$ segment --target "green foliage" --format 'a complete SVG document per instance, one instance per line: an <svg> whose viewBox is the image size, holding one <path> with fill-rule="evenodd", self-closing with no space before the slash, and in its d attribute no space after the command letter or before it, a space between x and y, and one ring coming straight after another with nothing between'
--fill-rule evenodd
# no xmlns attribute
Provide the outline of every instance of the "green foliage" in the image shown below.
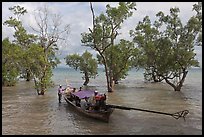
<svg viewBox="0 0 204 137"><path fill-rule="evenodd" d="M119 44L110 47L105 51L105 55L107 62L108 66L108 70L112 72L113 76L113 80L117 83L119 80L124 79L128 74L128 72L132 66L132 62L134 61L134 62L138 61L137 54L138 56L138 50L139 49L135 48L134 43L123 39L121 39ZM98 55L97 57L100 64L103 64L101 56Z"/></svg>
<svg viewBox="0 0 204 137"><path fill-rule="evenodd" d="M32 34L27 34L27 32L23 26L22 22L20 21L19 17L25 14L26 13L27 13L26 9L23 8L25 7L15 6L8 9L14 12L14 15L18 16L16 17L18 18L9 17L9 20L6 20L3 24L8 26L9 27L13 27L15 30L15 34L13 36L17 39L13 41L17 44L18 44L24 48L27 48L29 45L30 44L34 42L35 41L36 41L37 36L36 36Z"/></svg>
<svg viewBox="0 0 204 137"><path fill-rule="evenodd" d="M10 50L12 51L16 51L15 54L6 51L5 54L10 56L5 56L7 62L8 58L12 55L12 56L16 55L12 61L14 62L9 64L17 64L17 68L16 65L15 65L14 69L10 70L9 72L5 65L4 73L7 77L7 75L12 75L16 80L16 77L20 75L19 73L25 78L26 78L28 82L31 78L34 79L35 85L36 90L39 95L43 95L45 91L46 91L48 87L53 86L53 82L51 81L52 73L52 69L55 68L60 61L59 60L56 56L56 52L58 48L56 44L59 38L59 34L54 32L53 31L53 35L49 35L49 38L43 38L40 36L35 35L31 34L28 34L21 21L20 20L20 16L28 12L22 7L18 6L14 6L14 7L9 8L9 10L13 11L17 18L10 17L9 20L4 21L4 25L6 25L9 27L13 27L15 30L14 36L15 40L13 41L15 46L12 46ZM46 25L47 24L43 24L42 28L48 29ZM57 27L59 26L55 26L55 29L58 30ZM17 53L17 49L21 50ZM54 36L55 33L58 36ZM47 22L42 22L45 23ZM8 45L10 44L5 44Z"/></svg>
<svg viewBox="0 0 204 137"><path fill-rule="evenodd" d="M20 54L22 51L19 46L16 45L11 43L8 38L5 38L2 42L2 85L5 86L14 86L16 83L18 79L17 80L17 76L19 76L20 72L20 65L19 67L20 61Z"/></svg>
<svg viewBox="0 0 204 137"><path fill-rule="evenodd" d="M198 68L198 62L195 58L194 47L196 39L202 28L200 28L202 21L200 21L198 16L192 16L187 23L188 24L183 25L179 17L179 12L180 12L179 8L170 8L170 15L166 15L162 12L157 13L158 20L156 20L152 25L147 15L144 19L143 22L139 22L135 29L135 31L131 30L129 34L133 37L133 41L138 44L144 63L140 64L146 70L144 75L146 80L158 82L164 80L173 87L175 91L180 91L183 84L188 71L186 70L193 66Z"/></svg>
<svg viewBox="0 0 204 137"><path fill-rule="evenodd" d="M66 59L65 57L66 62L66 66L67 65L75 69L76 70L80 67L81 59L82 59L80 55L76 54L72 54L74 55L67 55Z"/></svg>
<svg viewBox="0 0 204 137"><path fill-rule="evenodd" d="M154 26L150 21L149 16L145 16L143 20L139 22L135 29L135 31L133 30L130 31L130 36L134 37L133 38L133 42L137 43L140 55L137 62L134 62L133 66L142 67L140 68L145 68L145 72L144 75L145 79L151 81L149 80L160 81L161 79L161 78L155 76L156 66L155 67L157 59L158 60L156 56L157 56L158 48L156 47L158 38L161 37L161 32L160 34L159 29L161 25L160 23L155 21L155 22Z"/></svg>
<svg viewBox="0 0 204 137"><path fill-rule="evenodd" d="M25 7L15 6L10 8L8 9L12 11L13 11L17 18L9 17L9 20L6 20L4 23L4 25L7 25L9 27L13 27L15 30L14 36L15 40L13 42L22 48L23 52L27 50L28 47L29 49L30 44L34 43L37 39L37 36L36 36L32 34L28 34L24 27L23 27L22 23L19 18L21 16L28 12L23 8ZM27 59L28 58L22 57L23 63L19 64L21 65L21 77L26 78L28 82L31 78L31 74L28 72L28 68L27 62L29 61L23 61Z"/></svg>
<svg viewBox="0 0 204 137"><path fill-rule="evenodd" d="M86 74L84 73L88 73L88 77L91 78L95 78L97 74L97 60L93 58L92 59L92 54L87 51L86 51L82 54L81 59L80 66L80 70L82 71L82 73Z"/></svg>
<svg viewBox="0 0 204 137"><path fill-rule="evenodd" d="M66 59L65 57L66 63L67 65L77 70L78 69L84 74L83 79L85 79L84 85L87 85L89 82L89 78L95 78L97 75L97 60L93 58L92 59L92 54L87 51L85 51L81 56L77 54L67 55Z"/></svg>
<svg viewBox="0 0 204 137"><path fill-rule="evenodd" d="M90 33L82 33L82 38L81 42L86 46L88 46L92 48L98 52L98 56L100 56L102 60L101 62L102 62L105 67L106 78L107 80L107 87L109 92L113 91L113 76L112 71L113 73L113 68L107 61L107 57L105 56L111 56L106 52L109 48L113 48L110 46L114 46L114 42L116 38L119 34L118 31L121 27L122 24L127 18L132 16L133 12L133 10L137 10L135 8L136 4L133 2L119 2L119 3L118 7L112 7L108 4L107 6L106 4L106 14L102 13L99 16L95 17L94 11L91 3L91 9L93 17L93 29L89 29Z"/></svg>
<svg viewBox="0 0 204 137"><path fill-rule="evenodd" d="M42 62L38 62L41 64L37 64L35 65L40 65L39 68L33 73L38 73L34 77L35 84L37 91L39 95L44 95L45 91L47 91L47 88L53 85L53 82L51 81L52 73L52 69L56 67L60 62L58 58L56 56L56 52L58 49L57 41L61 40L65 40L65 38L62 38L63 34L68 34L69 28L67 24L61 31L60 27L61 23L61 19L60 15L56 14L52 14L46 6L38 10L35 20L38 25L37 29L32 28L37 34L38 32L38 37L39 41L38 41L37 45L42 48L42 51L40 55L40 58L42 58Z"/></svg>
<svg viewBox="0 0 204 137"><path fill-rule="evenodd" d="M27 10L23 7L17 6L12 6L14 7L10 7L9 10L13 11L15 16L16 15L17 15L19 19L20 16L25 14L26 12L27 14Z"/></svg>
<svg viewBox="0 0 204 137"><path fill-rule="evenodd" d="M53 86L53 82L51 81L52 73L52 66L49 61L48 63L45 59L44 48L42 47L38 44L33 44L25 51L23 56L27 59L23 61L26 61L27 63L25 64L29 65L27 67L28 70L32 75L34 79L35 85L35 87L39 94L40 94L40 91L46 91L47 88Z"/></svg>
<svg viewBox="0 0 204 137"><path fill-rule="evenodd" d="M193 11L196 11L196 16L191 18L195 18L196 20L196 25L195 23L196 26L196 30L195 28L196 32L195 30L196 34L196 39L197 37L196 42L195 44L199 46L202 46L202 2L198 2L198 4L194 4L193 7Z"/></svg>

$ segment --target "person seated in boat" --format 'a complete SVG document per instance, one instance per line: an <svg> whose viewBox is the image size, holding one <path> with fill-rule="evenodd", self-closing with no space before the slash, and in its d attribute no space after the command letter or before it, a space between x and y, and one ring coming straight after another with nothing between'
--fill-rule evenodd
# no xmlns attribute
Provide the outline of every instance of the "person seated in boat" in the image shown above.
<svg viewBox="0 0 204 137"><path fill-rule="evenodd" d="M95 110L104 110L106 106L106 101L105 103L106 99L106 95L104 94L96 94L95 98L96 102L95 106Z"/></svg>
<svg viewBox="0 0 204 137"><path fill-rule="evenodd" d="M102 94L97 94L95 97L96 103L95 107L96 105L95 109L98 110L102 110L100 109L104 108L106 97L104 93L104 95Z"/></svg>
<svg viewBox="0 0 204 137"><path fill-rule="evenodd" d="M94 95L92 99L92 103L91 103L93 107L93 109L97 111L100 110L100 104L101 94L99 94L97 90L96 92L95 90Z"/></svg>
<svg viewBox="0 0 204 137"><path fill-rule="evenodd" d="M79 91L82 91L82 87L81 88L80 86Z"/></svg>
<svg viewBox="0 0 204 137"><path fill-rule="evenodd" d="M99 107L100 105L100 109L105 110L106 108L106 94L102 94L104 95L101 95L100 102Z"/></svg>
<svg viewBox="0 0 204 137"><path fill-rule="evenodd" d="M76 96L73 94L71 94L76 92L76 88L73 88L70 93L70 99L71 101L76 100Z"/></svg>
<svg viewBox="0 0 204 137"><path fill-rule="evenodd" d="M94 91L94 95L92 99L92 104L96 104L96 96L98 95L98 91Z"/></svg>
<svg viewBox="0 0 204 137"><path fill-rule="evenodd" d="M76 92L76 88L73 88L72 93Z"/></svg>
<svg viewBox="0 0 204 137"><path fill-rule="evenodd" d="M84 106L86 110L89 110L91 105L90 101L89 103L89 98L87 97L83 98L85 99L85 103Z"/></svg>
<svg viewBox="0 0 204 137"><path fill-rule="evenodd" d="M66 97L69 98L71 97L71 93L73 89L69 86L67 86L67 87L64 93L65 93Z"/></svg>
<svg viewBox="0 0 204 137"><path fill-rule="evenodd" d="M90 99L88 99L89 105L89 110L95 110L96 102L95 96L98 94L98 91L94 91L94 95L88 98Z"/></svg>
<svg viewBox="0 0 204 137"><path fill-rule="evenodd" d="M75 93L76 92L76 88L73 88L71 91L71 93ZM76 97L72 94L70 94L74 97L72 98Z"/></svg>
<svg viewBox="0 0 204 137"><path fill-rule="evenodd" d="M76 106L81 107L81 99L77 96L75 96L75 100Z"/></svg>

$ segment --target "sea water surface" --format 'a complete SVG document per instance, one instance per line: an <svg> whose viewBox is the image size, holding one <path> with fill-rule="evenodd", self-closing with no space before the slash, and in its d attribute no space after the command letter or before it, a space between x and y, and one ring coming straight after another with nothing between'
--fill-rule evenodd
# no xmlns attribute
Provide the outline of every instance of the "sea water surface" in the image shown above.
<svg viewBox="0 0 204 137"><path fill-rule="evenodd" d="M138 108L165 112L170 113L174 113L185 109L189 110L189 114L187 116L185 121L181 118L177 120L170 116L151 113L133 110L123 110L115 109L111 116L108 123L103 122L86 117L78 113L63 100L61 104L58 103L57 89L59 84L63 84L64 88L68 84L74 87L79 88L83 83L82 74L78 71L67 68L57 68L53 70L53 74L54 74L52 78L55 83L55 88L49 88L44 96L38 96L33 87L33 82L20 81L15 87L2 87L2 134L7 135L86 135L101 135L105 134L110 135L170 135L202 135L202 69L198 68L190 69L181 92L176 92L168 85L164 83L150 83L143 81L143 70L135 71L134 69L130 71L126 79L121 80L119 84L115 86L115 91L112 93L107 93L105 74L102 69L99 69L99 73L96 79L90 79L89 88L90 89L98 90L99 92L107 94L107 103Z"/></svg>

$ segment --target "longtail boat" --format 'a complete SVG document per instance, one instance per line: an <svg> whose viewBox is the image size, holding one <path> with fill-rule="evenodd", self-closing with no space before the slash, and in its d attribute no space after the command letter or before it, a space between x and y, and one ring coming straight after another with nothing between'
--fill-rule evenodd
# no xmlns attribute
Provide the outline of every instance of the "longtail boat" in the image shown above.
<svg viewBox="0 0 204 137"><path fill-rule="evenodd" d="M64 98L67 103L74 108L79 112L84 115L95 119L101 120L105 122L108 122L109 120L109 118L112 113L114 109L114 108L109 107L105 105L105 108L97 110L91 109L93 110L87 109L88 108L84 107L84 103L87 103L83 100L86 98L88 98L94 95L94 91L90 90L83 90L76 92L72 93L70 93L76 97L81 100L80 103L80 105L77 105L76 100L70 98L70 96L64 95Z"/></svg>
<svg viewBox="0 0 204 137"><path fill-rule="evenodd" d="M83 114L89 117L93 118L107 122L109 121L109 118L110 116L114 110L115 109L130 110L134 110L147 112L159 114L167 115L171 116L176 119L183 118L185 122L185 119L186 115L190 112L187 110L185 110L174 113L169 113L157 111L144 109L129 107L117 105L109 104L104 104L102 108L101 106L101 109L95 110L96 109L91 109L91 110L86 108L83 103L87 103L83 101L81 102L79 102L75 99L70 98L70 96L64 95L64 98L68 104L69 104L78 111ZM88 98L92 96L94 96L94 91L90 90L84 90L72 93L72 94L80 100L82 100Z"/></svg>

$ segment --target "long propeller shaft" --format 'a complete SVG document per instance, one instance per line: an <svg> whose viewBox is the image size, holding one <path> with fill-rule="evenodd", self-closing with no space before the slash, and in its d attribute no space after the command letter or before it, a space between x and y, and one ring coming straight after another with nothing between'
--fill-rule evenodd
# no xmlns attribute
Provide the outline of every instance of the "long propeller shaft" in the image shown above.
<svg viewBox="0 0 204 137"><path fill-rule="evenodd" d="M167 115L174 117L176 119L178 119L182 117L184 118L184 122L185 120L186 115L190 112L187 110L185 110L174 113L169 113L157 111L150 110L137 108L123 106L115 105L108 104L110 105L106 105L109 107L118 109L127 110L135 110L147 112L160 114Z"/></svg>

